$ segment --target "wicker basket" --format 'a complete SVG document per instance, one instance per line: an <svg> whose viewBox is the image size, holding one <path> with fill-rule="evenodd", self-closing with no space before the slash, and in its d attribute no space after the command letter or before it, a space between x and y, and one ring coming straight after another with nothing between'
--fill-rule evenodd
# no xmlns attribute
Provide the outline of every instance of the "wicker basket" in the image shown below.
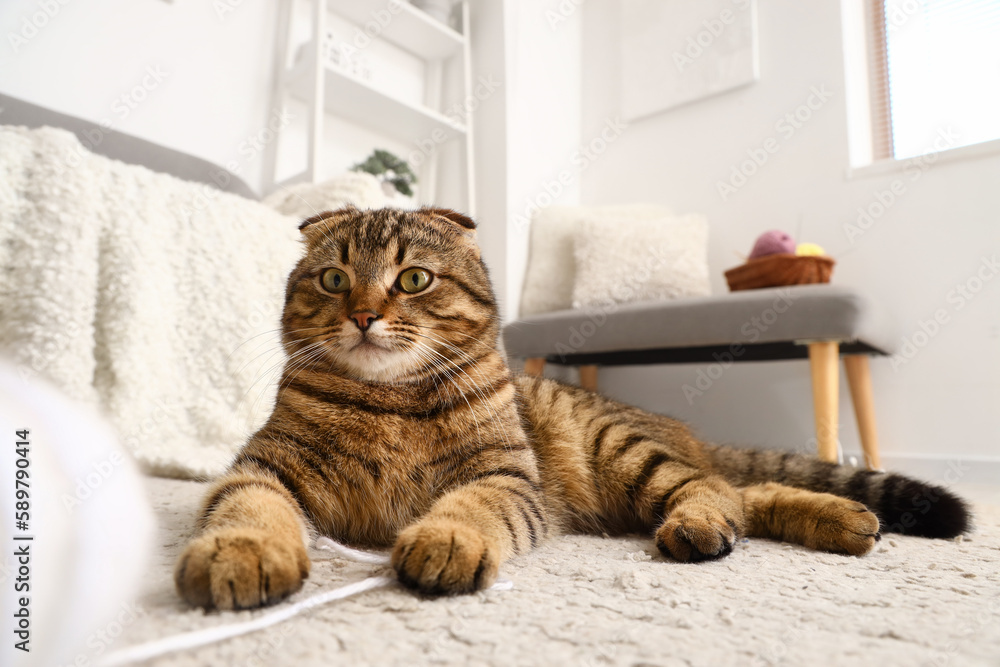
<svg viewBox="0 0 1000 667"><path fill-rule="evenodd" d="M749 260L744 264L725 271L725 276L731 291L735 291L801 284L829 283L835 261L828 256L797 256L793 254L779 253Z"/></svg>

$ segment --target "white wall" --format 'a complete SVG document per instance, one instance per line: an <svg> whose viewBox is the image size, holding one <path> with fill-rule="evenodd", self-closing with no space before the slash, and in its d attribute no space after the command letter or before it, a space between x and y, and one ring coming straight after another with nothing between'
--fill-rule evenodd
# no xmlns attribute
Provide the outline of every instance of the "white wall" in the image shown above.
<svg viewBox="0 0 1000 667"><path fill-rule="evenodd" d="M591 204L652 200L680 210L706 213L711 224L710 263L716 293L726 291L722 271L739 263L761 231L778 228L820 244L838 260L833 282L862 288L892 313L902 333L911 336L940 309L949 319L914 357L894 369L888 360L876 359L872 365L882 449L889 463L912 464L922 458L1000 461L1000 424L995 416L1000 393L1000 280L987 281L978 294L961 306L952 289L977 275L984 257L1000 257L1000 156L936 163L914 180L901 171L847 180L849 158L839 0L759 0L760 81L754 85L637 121L583 175L583 202ZM813 429L808 369L804 361L740 365L727 369L705 394L688 403L681 387L696 380L699 365L602 369L601 389L618 398L691 421L704 436L720 441L805 449ZM585 137L618 111L619 2L589 0L583 7L583 132ZM770 137L779 137L780 149L736 192L723 201L716 188L747 155ZM852 243L844 229L857 222L859 207L867 207L898 178L906 188L880 219ZM782 136L774 125L807 101L814 86L833 93L790 138ZM848 455L860 452L846 388L841 393L842 442Z"/></svg>
<svg viewBox="0 0 1000 667"><path fill-rule="evenodd" d="M0 92L96 122L109 120L114 128L221 164L236 160L241 167L240 176L254 186L258 184L261 154L247 140L266 127L270 92L271 61L276 3L233 0L167 3L160 0L108 0L72 1L4 0L0 5ZM47 17L42 5L59 10ZM231 11L217 11L216 6L234 5ZM147 76L148 69L158 72L158 77Z"/></svg>
<svg viewBox="0 0 1000 667"><path fill-rule="evenodd" d="M527 258L530 213L525 217L525 212L544 205L578 203L580 196L580 169L571 161L580 144L582 112L580 103L582 90L581 51L582 24L580 11L574 11L562 16L559 6L577 6L564 0L506 0L507 84L507 150L507 256L504 313L508 318L516 316Z"/></svg>
<svg viewBox="0 0 1000 667"><path fill-rule="evenodd" d="M240 177L260 192L262 183L263 134L271 121L270 112L275 25L279 3L244 0L182 1L136 0L48 0L40 4L59 9L48 17L37 0L3 0L0 4L0 92L95 122L109 121L113 128L224 165L236 162ZM328 114L324 130L323 175L332 177L365 158L375 148L384 148L405 157L417 146L395 141ZM372 68L372 84L413 102L423 101L423 65L419 59L378 39L362 49ZM307 106L291 99L279 151L279 180L303 171L307 153ZM463 209L465 200L463 155L458 141L439 148L443 167L439 179L439 203ZM310 38L310 13L306 3L297 2L293 45ZM327 23L336 40L352 42L356 28L333 14ZM445 92L445 108L462 99L453 72ZM149 91L141 88L148 67L161 74ZM144 99L134 103L120 99L135 92ZM500 0L491 0L483 5L502 7Z"/></svg>
<svg viewBox="0 0 1000 667"><path fill-rule="evenodd" d="M492 93L477 98L473 118L475 161L478 240L483 253L483 258L489 269L497 296L501 303L506 303L507 265L507 127L506 118L509 83L506 71L507 45L505 23L506 3L501 0L473 2L471 16L471 37L474 80L479 81L481 77L491 82L490 87L496 86Z"/></svg>

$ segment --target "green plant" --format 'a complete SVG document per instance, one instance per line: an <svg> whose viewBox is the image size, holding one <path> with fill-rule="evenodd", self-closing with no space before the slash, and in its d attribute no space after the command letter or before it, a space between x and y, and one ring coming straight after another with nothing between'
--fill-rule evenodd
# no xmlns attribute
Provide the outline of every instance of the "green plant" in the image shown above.
<svg viewBox="0 0 1000 667"><path fill-rule="evenodd" d="M351 167L351 171L368 173L376 177L381 181L391 183L397 191L406 196L413 196L411 185L417 183L417 177L407 162L386 150L376 149L370 156L363 161Z"/></svg>

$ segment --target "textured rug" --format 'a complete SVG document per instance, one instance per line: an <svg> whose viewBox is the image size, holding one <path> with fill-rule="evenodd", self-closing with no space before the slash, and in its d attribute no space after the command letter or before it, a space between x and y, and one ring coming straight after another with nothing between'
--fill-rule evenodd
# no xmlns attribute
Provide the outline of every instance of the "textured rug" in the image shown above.
<svg viewBox="0 0 1000 667"><path fill-rule="evenodd" d="M514 589L453 598L424 599L396 586L328 604L267 630L149 661L153 665L583 665L956 665L1000 665L1000 488L957 487L976 502L976 531L952 542L886 535L874 552L863 558L843 557L767 540L746 540L722 561L691 565L663 560L649 539L638 537L568 536L550 541L534 552L506 564L500 574L514 581ZM149 478L150 495L160 521L160 545L136 617L111 648L116 649L186 631L251 619L261 612L207 613L185 607L173 592L171 565L189 534L204 484ZM380 567L344 561L314 550L313 572L297 599L384 572Z"/></svg>

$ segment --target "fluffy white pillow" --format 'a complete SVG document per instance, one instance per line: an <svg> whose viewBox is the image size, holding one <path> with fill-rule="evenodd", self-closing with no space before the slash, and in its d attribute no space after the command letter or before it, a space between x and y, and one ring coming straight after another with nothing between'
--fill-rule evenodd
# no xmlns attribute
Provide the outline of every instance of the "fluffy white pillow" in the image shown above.
<svg viewBox="0 0 1000 667"><path fill-rule="evenodd" d="M388 206L401 206L398 202L388 197L377 178L371 174L355 172L346 172L334 178L318 183L307 182L280 189L264 199L262 203L286 215L302 220L327 210L334 210L350 204L362 209L373 209Z"/></svg>
<svg viewBox="0 0 1000 667"><path fill-rule="evenodd" d="M532 220L529 255L520 305L520 313L522 317L541 313L568 309L572 306L576 267L574 256L574 238L580 235L583 224L602 220L633 221L660 219L672 214L669 209L659 205L641 204L593 207L577 206L551 206L539 211Z"/></svg>
<svg viewBox="0 0 1000 667"><path fill-rule="evenodd" d="M613 304L674 299L681 297L710 295L710 285L707 257L708 226L704 216L692 214L651 220L587 220L581 227L574 243L576 270L572 302L574 308L606 307Z"/></svg>

